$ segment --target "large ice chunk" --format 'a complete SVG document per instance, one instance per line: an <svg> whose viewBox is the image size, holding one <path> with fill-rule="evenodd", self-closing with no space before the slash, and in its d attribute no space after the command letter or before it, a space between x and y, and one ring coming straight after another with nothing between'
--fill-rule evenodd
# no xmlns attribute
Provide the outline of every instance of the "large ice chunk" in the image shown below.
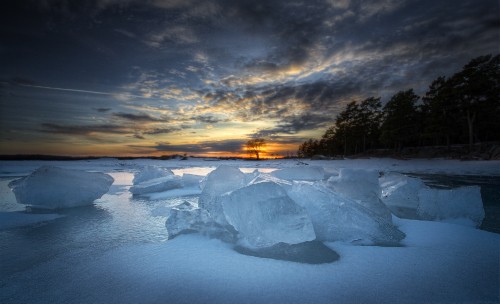
<svg viewBox="0 0 500 304"><path fill-rule="evenodd" d="M161 177L145 181L135 185L130 188L130 192L135 195L139 195L149 193L166 191L179 188L183 186L181 177L176 175L167 175L169 176Z"/></svg>
<svg viewBox="0 0 500 304"><path fill-rule="evenodd" d="M143 182L150 180L173 175L175 174L169 169L167 168L161 168L156 166L148 165L150 166L145 166L139 171L135 173L133 181L133 184L136 185Z"/></svg>
<svg viewBox="0 0 500 304"><path fill-rule="evenodd" d="M260 173L254 177L248 184L248 185L255 184L263 182L271 182L279 185L287 191L292 188L293 182L293 181L284 180L274 176L268 173Z"/></svg>
<svg viewBox="0 0 500 304"><path fill-rule="evenodd" d="M170 169L166 168L162 168L155 166L145 166L140 171L135 174L133 181L134 185L130 188L130 192L135 195L141 195L149 193L161 192L179 188L183 187L183 180L180 176L176 176Z"/></svg>
<svg viewBox="0 0 500 304"><path fill-rule="evenodd" d="M388 206L395 215L402 218L421 219L426 220L445 221L474 226L480 226L485 215L479 186L475 186L452 189L436 189L426 186L422 180L397 173L387 173L379 179L382 190L381 200Z"/></svg>
<svg viewBox="0 0 500 304"><path fill-rule="evenodd" d="M290 199L283 188L276 184L271 182L261 182L244 187L227 194L222 197L222 207L227 220L238 232L243 245L253 248L269 247L279 243L296 244L308 241L314 240L315 236L314 229L305 209Z"/></svg>
<svg viewBox="0 0 500 304"><path fill-rule="evenodd" d="M182 183L184 187L194 187L199 189L200 187L200 183L203 178L203 176L185 173L182 176Z"/></svg>
<svg viewBox="0 0 500 304"><path fill-rule="evenodd" d="M324 179L325 175L325 171L324 171L323 167L315 166L301 166L297 167L286 168L282 169L271 172L271 175L281 179L288 180L292 180L313 181L320 180Z"/></svg>
<svg viewBox="0 0 500 304"><path fill-rule="evenodd" d="M259 169L255 169L253 172L249 173L245 173L245 184L247 185L249 184L256 178L260 175L263 174L257 170Z"/></svg>
<svg viewBox="0 0 500 304"><path fill-rule="evenodd" d="M103 173L93 172L89 172L78 170L66 169L49 166L43 166L36 170L28 176L11 182L9 186L13 191L17 199L18 203L48 209L67 208L93 204L94 199L95 200L107 193L114 180L111 176Z"/></svg>
<svg viewBox="0 0 500 304"><path fill-rule="evenodd" d="M244 186L246 181L245 174L237 168L224 165L221 165L215 170L209 173L203 181L203 189L199 199L199 207L207 210L212 218L218 223L226 226L227 222L223 213L220 201L220 196L225 193L235 190Z"/></svg>
<svg viewBox="0 0 500 304"><path fill-rule="evenodd" d="M417 210L418 215L423 219L452 222L456 222L462 224L467 224L478 227L480 226L485 216L480 190L480 186L467 186L453 189L440 189L424 188L419 191L419 204Z"/></svg>
<svg viewBox="0 0 500 304"><path fill-rule="evenodd" d="M344 168L339 170L339 175L330 177L327 183L330 188L335 192L354 200L360 204L373 212L387 221L392 223L392 217L391 212L387 207L380 199L379 172L371 170L349 169Z"/></svg>
<svg viewBox="0 0 500 304"><path fill-rule="evenodd" d="M334 192L330 189L320 182L313 183L307 182L294 182L293 189L287 193L293 200L306 209L312 221L317 239L321 241L343 241L369 245L373 244L388 245L397 245L406 235L398 229L384 218L379 216L374 212L353 200Z"/></svg>
<svg viewBox="0 0 500 304"><path fill-rule="evenodd" d="M236 231L229 226L222 226L214 222L207 211L199 208L187 202L185 202L169 210L167 220L165 224L169 235L169 240L181 234L196 232L211 237L217 238L229 242L235 242L236 238Z"/></svg>
<svg viewBox="0 0 500 304"><path fill-rule="evenodd" d="M391 173L385 173L379 180L381 188L381 199L395 215L401 218L406 218L415 219L419 218L417 214L417 209L419 202L419 190L426 188L425 184L418 178L409 177L399 173Z"/></svg>

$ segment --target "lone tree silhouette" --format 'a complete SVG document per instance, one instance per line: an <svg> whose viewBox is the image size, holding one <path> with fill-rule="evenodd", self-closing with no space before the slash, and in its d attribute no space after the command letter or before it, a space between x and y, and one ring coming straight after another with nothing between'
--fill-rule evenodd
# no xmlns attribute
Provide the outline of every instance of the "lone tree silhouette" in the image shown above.
<svg viewBox="0 0 500 304"><path fill-rule="evenodd" d="M261 138L256 138L254 139L248 140L245 145L247 151L251 154L255 154L257 160L261 159L260 158L260 154L263 150L266 144L266 143L265 139Z"/></svg>

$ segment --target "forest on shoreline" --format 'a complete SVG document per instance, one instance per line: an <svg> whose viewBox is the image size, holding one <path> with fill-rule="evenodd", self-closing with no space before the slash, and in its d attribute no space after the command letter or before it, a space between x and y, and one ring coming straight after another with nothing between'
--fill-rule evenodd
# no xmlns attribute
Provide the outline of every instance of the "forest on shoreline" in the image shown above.
<svg viewBox="0 0 500 304"><path fill-rule="evenodd" d="M310 139L299 145L298 157L312 157L320 155L326 157L361 155L386 156L419 154L423 157L448 155L461 158L471 157L481 154L483 159L500 158L500 54L481 56L473 59L458 72L449 77L440 76L432 82L424 96L417 96L412 89L396 92L383 107L380 97L370 97L360 101L352 101L337 115L333 125L327 129L320 139Z"/></svg>

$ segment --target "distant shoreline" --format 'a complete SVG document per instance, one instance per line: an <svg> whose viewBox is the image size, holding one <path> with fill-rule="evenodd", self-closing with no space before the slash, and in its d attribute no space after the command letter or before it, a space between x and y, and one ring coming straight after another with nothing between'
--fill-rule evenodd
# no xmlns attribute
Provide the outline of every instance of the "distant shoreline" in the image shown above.
<svg viewBox="0 0 500 304"><path fill-rule="evenodd" d="M438 159L442 158L447 159L466 160L500 160L500 142L490 142L486 143L475 143L470 154L468 145L432 146L410 147L403 148L398 152L391 149L379 149L369 150L363 153L347 155L328 156L324 155L315 155L311 157L300 158L297 156L270 158L262 158L261 161L279 159L300 159L323 160L334 160L364 158L384 158L405 159ZM17 154L15 155L0 155L0 160L16 160L61 161L89 160L102 159L132 160L137 159L170 160L172 159L185 160L189 158L196 159L219 160L246 160L257 161L255 158L231 156L219 157L211 157L184 155L178 154L155 156L75 156L55 155L33 154Z"/></svg>

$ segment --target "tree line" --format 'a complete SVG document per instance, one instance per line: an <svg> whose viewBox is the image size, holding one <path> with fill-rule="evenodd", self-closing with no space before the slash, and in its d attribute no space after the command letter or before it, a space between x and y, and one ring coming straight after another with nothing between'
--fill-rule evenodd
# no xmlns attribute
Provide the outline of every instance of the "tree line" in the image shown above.
<svg viewBox="0 0 500 304"><path fill-rule="evenodd" d="M470 153L474 142L500 141L500 54L495 56L487 55L474 58L458 72L449 77L440 76L432 82L424 96L420 97L411 89L398 92L382 107L381 97L370 97L360 101L352 101L336 117L334 124L328 128L320 139L310 139L299 145L298 157L311 157L318 154L328 156L357 154L376 149L390 149L399 154L404 147L427 146L449 146L455 144L468 144Z"/></svg>

